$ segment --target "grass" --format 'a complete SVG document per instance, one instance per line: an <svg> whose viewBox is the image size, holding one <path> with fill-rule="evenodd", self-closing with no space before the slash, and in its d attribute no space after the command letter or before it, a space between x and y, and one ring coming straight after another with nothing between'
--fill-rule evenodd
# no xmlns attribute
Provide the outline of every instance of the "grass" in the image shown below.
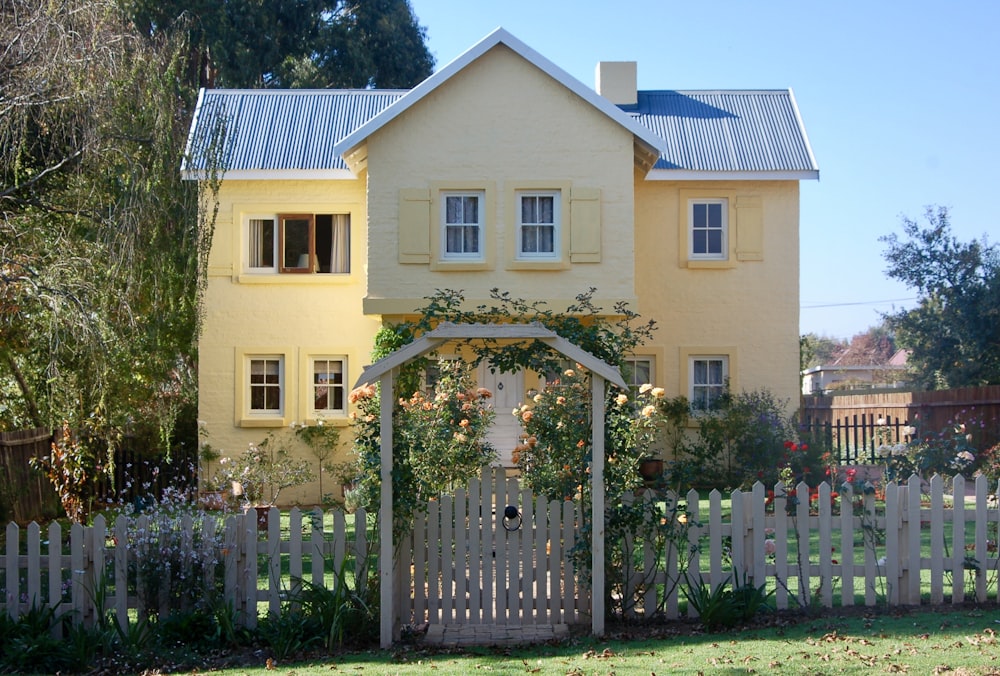
<svg viewBox="0 0 1000 676"><path fill-rule="evenodd" d="M582 637L561 643L518 647L433 650L415 645L388 651L371 651L339 654L321 659L268 665L264 657L260 664L213 672L218 674L265 676L276 671L287 674L328 674L332 673L468 675L474 673L505 674L639 674L694 673L716 674L781 672L834 674L905 673L1000 674L1000 642L996 634L1000 620L994 610L952 608L946 611L925 610L882 614L831 615L811 618L803 615L784 615L768 621L765 626L743 628L725 633L700 633L687 624L660 625L657 636L644 637L638 629L621 629L617 635L602 639Z"/></svg>

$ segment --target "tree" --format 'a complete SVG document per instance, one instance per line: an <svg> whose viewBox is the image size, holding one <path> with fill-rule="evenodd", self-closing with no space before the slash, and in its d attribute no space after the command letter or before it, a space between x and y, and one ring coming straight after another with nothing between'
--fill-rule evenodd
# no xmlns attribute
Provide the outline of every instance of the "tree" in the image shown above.
<svg viewBox="0 0 1000 676"><path fill-rule="evenodd" d="M888 264L887 275L904 283L918 293L917 307L884 316L901 346L911 350L909 361L919 382L930 389L981 385L1000 383L1000 251L985 239L961 242L952 235L948 210L944 207L928 207L925 213L926 228L908 218L903 218L903 239L893 233L880 239L889 246L884 255Z"/></svg>
<svg viewBox="0 0 1000 676"><path fill-rule="evenodd" d="M410 88L431 74L434 62L426 47L424 29L419 26L407 0L274 0L266 3L255 0L194 1L186 0L128 0L129 10L139 31L151 37L184 33L190 45L188 60L188 80L192 85L236 87L391 88Z"/></svg>
<svg viewBox="0 0 1000 676"><path fill-rule="evenodd" d="M194 406L194 346L197 333L198 268L208 231L199 225L195 187L181 182L178 169L194 94L184 83L185 46L179 40L144 40L112 0L71 0L53 5L17 0L4 5L0 39L9 48L0 55L0 77L5 105L0 111L0 377L2 427L38 426L57 427L66 419L84 436L111 442L122 431L146 420L159 427L166 445L182 408Z"/></svg>

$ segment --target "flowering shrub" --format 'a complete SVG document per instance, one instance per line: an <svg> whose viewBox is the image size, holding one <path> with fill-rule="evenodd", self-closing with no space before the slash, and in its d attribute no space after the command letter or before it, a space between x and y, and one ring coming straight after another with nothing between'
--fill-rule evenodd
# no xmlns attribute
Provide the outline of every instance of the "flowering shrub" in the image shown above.
<svg viewBox="0 0 1000 676"><path fill-rule="evenodd" d="M292 459L287 447L277 441L273 433L257 444L251 443L241 455L235 458L223 457L219 460L221 468L218 476L220 481L228 482L241 492L243 500L248 506L267 506L275 504L282 489L303 484L313 480L313 474L308 461Z"/></svg>
<svg viewBox="0 0 1000 676"><path fill-rule="evenodd" d="M808 444L797 446L794 454L786 444L789 440L797 439L795 426L785 414L786 402L777 400L767 389L735 394L727 392L719 399L717 407L712 413L697 416L698 430L696 436L685 446L686 456L684 461L693 465L692 473L699 486L725 489L748 487L758 480L771 487L779 480L779 470L784 466L801 473L807 468L811 479L822 464L819 457L812 459L813 454L823 455L819 446Z"/></svg>
<svg viewBox="0 0 1000 676"><path fill-rule="evenodd" d="M394 412L393 476L395 532L397 538L407 532L414 514L426 508L427 500L440 495L457 484L464 484L495 459L495 452L484 439L495 414L489 404L492 394L488 389L475 387L471 366L463 362L446 360L440 362L440 376L432 396L419 392L398 400ZM375 510L379 507L381 454L380 445L380 410L381 394L375 385L366 385L351 392L349 401L359 409L351 414L355 433L354 449L357 456L357 484L353 498L366 509Z"/></svg>
<svg viewBox="0 0 1000 676"><path fill-rule="evenodd" d="M170 488L164 490L163 498L142 511L137 510L134 503L129 503L118 513L127 521L127 541L114 543L128 549L128 591L138 595L147 615L151 616L162 609L170 611L199 609L208 611L223 592L223 568L220 558L223 546L224 527L221 519L216 520L211 514L194 507L191 495L181 490ZM112 524L116 515L112 514Z"/></svg>
<svg viewBox="0 0 1000 676"><path fill-rule="evenodd" d="M514 451L514 461L521 471L524 482L537 495L543 495L550 499L583 499L589 488L589 466L592 459L591 408L591 390L589 378L578 370L567 369L540 392L532 393L531 400L513 411L523 426L522 442ZM644 384L635 396L623 392L611 393L607 397L605 415L605 482L610 495L616 496L643 486L638 470L639 460L658 453L657 444L664 420L663 408L664 390Z"/></svg>
<svg viewBox="0 0 1000 676"><path fill-rule="evenodd" d="M884 463L886 480L906 481L912 473L926 480L935 474L949 476L957 473L969 476L980 465L983 458L975 447L980 444L987 425L972 412L963 411L955 419L949 420L941 430L934 432L926 427L919 415L915 416L913 425L903 430L904 438L893 441L890 430L884 419L879 419L875 434L877 443L876 453Z"/></svg>

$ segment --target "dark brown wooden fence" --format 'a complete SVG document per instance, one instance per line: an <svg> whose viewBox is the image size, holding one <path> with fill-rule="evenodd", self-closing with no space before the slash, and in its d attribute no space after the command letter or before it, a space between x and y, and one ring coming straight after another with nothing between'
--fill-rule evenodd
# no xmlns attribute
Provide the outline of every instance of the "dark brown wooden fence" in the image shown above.
<svg viewBox="0 0 1000 676"><path fill-rule="evenodd" d="M874 451L882 443L903 442L911 425L925 431L939 432L951 424L976 422L977 444L986 448L1000 441L1000 386L979 387L925 392L877 392L862 394L828 396L808 395L801 398L800 418L807 433L824 435L844 464L881 462Z"/></svg>
<svg viewBox="0 0 1000 676"><path fill-rule="evenodd" d="M197 468L196 449L193 444L179 445L173 450L169 459L159 450L154 438L141 435L127 435L119 443L115 451L113 473L99 480L94 488L93 498L96 506L129 503L141 506L160 500L168 487L187 490L196 488ZM13 521L24 526L32 521L45 522L63 514L58 497L52 485L42 473L30 468L30 458L48 456L54 436L49 429L35 429L0 433L0 522ZM99 448L100 444L92 443L92 447Z"/></svg>
<svg viewBox="0 0 1000 676"><path fill-rule="evenodd" d="M60 511L59 502L51 485L42 474L31 469L28 461L34 457L41 457L48 454L53 437L52 431L44 428L32 429L0 433L0 514L4 521L13 521L24 525L32 521L43 521L58 515Z"/></svg>

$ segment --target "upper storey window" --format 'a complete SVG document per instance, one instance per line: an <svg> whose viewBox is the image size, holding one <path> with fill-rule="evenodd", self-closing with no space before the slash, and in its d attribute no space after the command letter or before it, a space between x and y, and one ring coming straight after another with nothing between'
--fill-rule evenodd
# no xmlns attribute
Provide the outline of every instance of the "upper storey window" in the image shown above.
<svg viewBox="0 0 1000 676"><path fill-rule="evenodd" d="M517 257L528 259L555 259L559 250L559 208L560 200L557 192L547 192L518 193L519 210L517 228Z"/></svg>
<svg viewBox="0 0 1000 676"><path fill-rule="evenodd" d="M724 198L714 199L703 199L694 199L689 202L689 225L690 229L689 248L689 255L691 259L714 260L725 260L728 256L728 200Z"/></svg>
<svg viewBox="0 0 1000 676"><path fill-rule="evenodd" d="M481 260L483 256L483 209L485 196L483 191L469 191L467 192L446 192L442 194L442 236L441 240L443 245L442 258L448 260Z"/></svg>
<svg viewBox="0 0 1000 676"><path fill-rule="evenodd" d="M350 214L281 214L270 217L257 217L249 219L247 241L248 245L247 260L248 269L253 272L346 274L350 272Z"/></svg>

